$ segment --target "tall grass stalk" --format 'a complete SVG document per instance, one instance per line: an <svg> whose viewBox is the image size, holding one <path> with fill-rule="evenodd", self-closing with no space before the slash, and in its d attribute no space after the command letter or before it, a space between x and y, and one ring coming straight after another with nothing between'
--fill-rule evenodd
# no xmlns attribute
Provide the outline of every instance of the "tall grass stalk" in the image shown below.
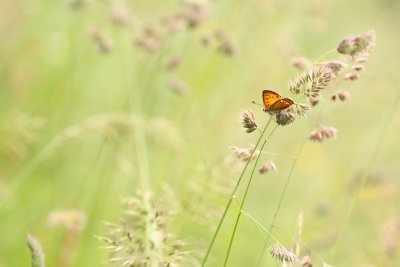
<svg viewBox="0 0 400 267"><path fill-rule="evenodd" d="M261 134L253 150L251 155L247 161L236 184L234 189L232 192L228 202L226 206L222 216L214 233L203 260L201 266L203 267L207 261L208 257L213 246L216 238L219 232L223 222L229 209L232 202L235 197L236 192L238 188L246 170L252 158L268 127L271 122L273 117L271 116Z"/></svg>
<svg viewBox="0 0 400 267"><path fill-rule="evenodd" d="M383 127L377 142L365 169L360 182L357 190L354 196L349 209L347 215L341 228L340 232L330 256L330 262L334 261L337 250L339 247L343 238L345 232L349 224L359 197L361 191L364 187L369 174L373 164L383 143L386 134L392 121L398 105L400 101L400 90L398 95L384 123L383 122Z"/></svg>
<svg viewBox="0 0 400 267"><path fill-rule="evenodd" d="M306 141L307 141L307 137L301 144L292 163L290 170L283 189L278 202L276 210L275 210L273 219L269 228L269 231L272 232L276 222L278 214L280 210L284 197L286 194L288 186L290 182L296 165L303 148ZM260 266L261 264L264 253L268 244L268 239L267 237L267 242L265 242L262 250L259 257L258 261L257 266ZM322 111L326 103L327 102L324 102L319 112L316 120L316 124L318 124ZM325 53L328 54L332 52L332 51Z"/></svg>
<svg viewBox="0 0 400 267"><path fill-rule="evenodd" d="M304 139L304 140L301 144L293 161L287 178L283 189L278 202L276 210L275 210L273 219L269 228L269 232L273 233L272 232L275 224L285 195L286 195L287 189L293 175L294 170L305 143L308 139ZM266 241L267 242L265 242L261 253L259 257L257 266L260 266L264 253L265 250L268 243L268 236Z"/></svg>
<svg viewBox="0 0 400 267"><path fill-rule="evenodd" d="M256 167L262 153L260 152L257 157L250 176L249 181L246 188L245 193L241 202L240 209L238 213L234 227L229 244L227 253L225 259L224 266L226 266L228 261L231 249L236 232L240 218L242 213L242 209L244 205L248 192L250 186L253 178ZM278 123L271 132L268 137L264 139L264 141L259 151L263 151L263 149L269 139L278 127Z"/></svg>

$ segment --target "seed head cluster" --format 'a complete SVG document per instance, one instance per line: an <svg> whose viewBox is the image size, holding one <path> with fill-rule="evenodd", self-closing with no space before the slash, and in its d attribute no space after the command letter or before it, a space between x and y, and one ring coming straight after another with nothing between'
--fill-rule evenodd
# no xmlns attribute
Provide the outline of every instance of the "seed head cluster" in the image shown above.
<svg viewBox="0 0 400 267"><path fill-rule="evenodd" d="M324 127L320 130L316 130L310 133L309 138L311 141L322 142L323 142L325 138L328 139L336 139L337 129L333 127Z"/></svg>
<svg viewBox="0 0 400 267"><path fill-rule="evenodd" d="M274 244L276 245L273 245L269 248L270 254L274 259L282 262L293 263L298 261L298 259L296 255L290 250L286 248L281 249L279 245L278 244Z"/></svg>
<svg viewBox="0 0 400 267"><path fill-rule="evenodd" d="M315 97L319 96L321 90L325 89L328 85L335 77L335 76L331 68L324 66L314 67L309 71L297 77L296 77L294 81L290 81L288 86L290 91L295 94L299 94L303 92L306 96L311 97L309 96Z"/></svg>
<svg viewBox="0 0 400 267"><path fill-rule="evenodd" d="M334 73L336 73L345 68L347 68L346 60L344 58L343 62L342 60L333 60L329 61L327 65L326 66L330 68Z"/></svg>
<svg viewBox="0 0 400 267"><path fill-rule="evenodd" d="M313 266L310 256L305 256L301 259L300 263L302 267L311 267Z"/></svg>
<svg viewBox="0 0 400 267"><path fill-rule="evenodd" d="M280 111L275 113L275 119L277 124L283 126L288 125L294 122L296 118L296 113L295 113L290 110L282 110Z"/></svg>
<svg viewBox="0 0 400 267"><path fill-rule="evenodd" d="M98 29L96 28L94 28L89 30L89 35L91 38L93 43L101 53L108 53L113 49L113 45L111 41L105 36L105 34Z"/></svg>
<svg viewBox="0 0 400 267"><path fill-rule="evenodd" d="M291 63L296 69L300 71L304 71L306 69L310 66L311 66L311 61L307 58L303 56L299 56L291 58Z"/></svg>
<svg viewBox="0 0 400 267"><path fill-rule="evenodd" d="M315 106L319 103L319 98L317 97L309 97L308 100L313 108Z"/></svg>
<svg viewBox="0 0 400 267"><path fill-rule="evenodd" d="M272 161L271 161L267 163L262 166L259 170L259 174L269 173L267 172L272 171L278 172L276 171L278 171L276 166L274 162Z"/></svg>
<svg viewBox="0 0 400 267"><path fill-rule="evenodd" d="M363 50L369 49L372 44L373 40L374 42L375 35L374 31L367 31L369 32L362 33L355 36L348 36L343 38L339 44L337 48L338 53L347 54L353 56L358 53L365 51Z"/></svg>
<svg viewBox="0 0 400 267"><path fill-rule="evenodd" d="M249 159L253 160L259 155L260 151L258 150L254 150L254 145L250 145L250 147L248 148L240 148L235 146L231 146L229 147L232 152L237 156L237 158L241 159L244 161L248 161ZM253 150L254 152L253 154Z"/></svg>
<svg viewBox="0 0 400 267"><path fill-rule="evenodd" d="M139 193L142 198L131 198L124 201L127 208L119 224L106 223L107 232L105 237L97 237L108 245L104 247L110 251L108 262L124 266L180 266L181 262L188 256L188 252L184 251L182 241L171 239L171 234L167 232L166 227L173 214L164 210L161 205L149 192Z"/></svg>
<svg viewBox="0 0 400 267"><path fill-rule="evenodd" d="M255 121L255 117L252 111L250 110L242 110L240 114L240 120L243 126L243 129L248 133L250 133L256 130L257 129L257 125Z"/></svg>

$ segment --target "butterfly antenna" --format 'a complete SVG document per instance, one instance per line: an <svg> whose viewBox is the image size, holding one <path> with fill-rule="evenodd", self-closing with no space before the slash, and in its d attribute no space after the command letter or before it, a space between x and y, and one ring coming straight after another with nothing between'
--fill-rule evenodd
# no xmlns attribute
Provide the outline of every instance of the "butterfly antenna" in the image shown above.
<svg viewBox="0 0 400 267"><path fill-rule="evenodd" d="M250 103L258 105L263 107L264 105L261 104L256 102L254 100Z"/></svg>

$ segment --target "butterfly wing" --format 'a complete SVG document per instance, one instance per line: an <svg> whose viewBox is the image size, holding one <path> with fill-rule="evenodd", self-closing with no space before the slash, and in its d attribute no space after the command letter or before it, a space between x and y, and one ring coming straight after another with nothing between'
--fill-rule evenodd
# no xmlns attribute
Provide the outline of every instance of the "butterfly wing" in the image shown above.
<svg viewBox="0 0 400 267"><path fill-rule="evenodd" d="M269 109L271 111L279 111L287 108L294 104L294 101L291 99L287 97L283 97L274 102Z"/></svg>
<svg viewBox="0 0 400 267"><path fill-rule="evenodd" d="M277 93L273 91L267 90L263 90L262 95L264 107L268 110L270 110L271 106L278 100L281 99L281 96Z"/></svg>

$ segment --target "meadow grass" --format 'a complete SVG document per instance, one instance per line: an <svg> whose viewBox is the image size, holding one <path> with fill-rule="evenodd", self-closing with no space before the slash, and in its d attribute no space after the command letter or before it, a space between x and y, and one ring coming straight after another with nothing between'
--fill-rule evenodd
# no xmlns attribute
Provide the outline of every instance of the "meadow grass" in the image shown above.
<svg viewBox="0 0 400 267"><path fill-rule="evenodd" d="M397 71L400 39L397 32L399 4L391 1L307 1L303 3L274 1L205 1L205 7L191 7L193 1L149 1L111 2L73 0L53 2L6 1L0 4L0 34L5 37L0 44L0 217L0 266L16 266L43 265L42 251L47 266L78 266L121 265L115 258L115 248L129 248L123 259L146 259L132 266L224 266L264 266L281 265L295 253L300 262L307 255L317 267L326 262L334 266L396 266L400 263L398 239L399 175L398 158L400 147L397 138L399 110L391 107L398 94ZM250 102L261 102L261 90L269 89L309 105L303 97L293 96L288 89L288 82L304 72L292 67L293 57L317 58L313 63L320 66L341 57L332 50L344 36L365 32L370 29L376 30L376 46L359 73L354 69L343 72L323 93L325 98L303 118L298 114L295 123L278 128L266 145L265 138L275 126L275 119ZM258 127L253 134L244 133L238 121L238 112L244 108L252 108ZM237 158L227 147L248 148L251 143L256 143L247 162ZM297 217L302 210L304 218L299 252L295 248ZM330 127L338 128L336 140L326 140L323 144L303 140L314 130L312 138L318 140L324 135L335 134ZM174 56L180 59L176 67L166 67ZM269 164L263 174L257 170L272 162L277 169L276 173ZM270 118L269 132L262 130Z"/></svg>

